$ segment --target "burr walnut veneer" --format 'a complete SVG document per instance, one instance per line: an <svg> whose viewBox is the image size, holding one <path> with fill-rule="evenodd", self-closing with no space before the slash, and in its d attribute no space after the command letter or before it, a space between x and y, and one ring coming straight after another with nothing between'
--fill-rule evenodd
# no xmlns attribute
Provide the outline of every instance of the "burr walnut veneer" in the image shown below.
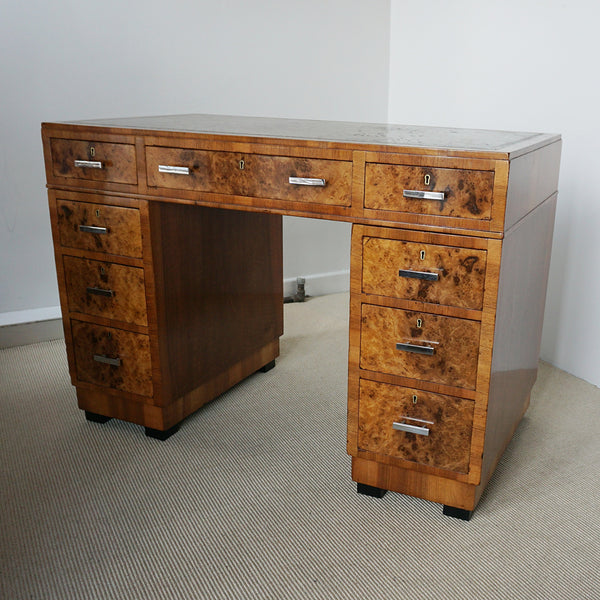
<svg viewBox="0 0 600 600"><path fill-rule="evenodd" d="M555 135L368 124L189 115L43 124L42 129L53 236L69 366L79 405L89 419L101 422L113 417L144 425L147 435L165 439L187 415L252 373L273 367L283 329L281 214L352 222L347 449L352 458L352 474L360 492L377 496L391 490L443 503L445 513L468 519L526 408L536 375L555 207L561 141Z"/></svg>

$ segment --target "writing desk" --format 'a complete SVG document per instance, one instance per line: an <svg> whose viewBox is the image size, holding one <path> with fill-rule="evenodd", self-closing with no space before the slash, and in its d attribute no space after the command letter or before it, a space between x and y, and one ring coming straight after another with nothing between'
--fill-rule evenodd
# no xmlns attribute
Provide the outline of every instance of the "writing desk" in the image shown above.
<svg viewBox="0 0 600 600"><path fill-rule="evenodd" d="M53 237L69 367L79 406L90 420L124 419L145 426L147 435L166 439L185 417L255 371L273 367L283 329L281 214L352 222L348 387L348 451L352 458L352 475L362 493L381 496L387 489L443 503L445 513L468 519L528 404L530 391L536 376L556 199L561 140L555 135L370 124L191 115L42 124L42 130Z"/></svg>

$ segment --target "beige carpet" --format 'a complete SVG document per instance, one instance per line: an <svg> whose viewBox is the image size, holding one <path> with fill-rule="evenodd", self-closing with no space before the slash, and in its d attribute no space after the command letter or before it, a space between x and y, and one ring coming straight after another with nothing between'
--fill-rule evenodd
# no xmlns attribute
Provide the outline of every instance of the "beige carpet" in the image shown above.
<svg viewBox="0 0 600 600"><path fill-rule="evenodd" d="M600 454L600 389L542 363L529 409L470 523L445 517L439 505L389 492L382 500L359 495L350 477L350 461L345 452L345 414L347 338L347 295L334 295L286 306L286 332L275 370L253 376L185 421L180 431L165 443L144 437L143 428L114 420L102 425L86 422L70 385L62 340L0 351L0 534L0 597L4 599L142 599L241 598L463 599L600 598L600 496L598 489Z"/></svg>

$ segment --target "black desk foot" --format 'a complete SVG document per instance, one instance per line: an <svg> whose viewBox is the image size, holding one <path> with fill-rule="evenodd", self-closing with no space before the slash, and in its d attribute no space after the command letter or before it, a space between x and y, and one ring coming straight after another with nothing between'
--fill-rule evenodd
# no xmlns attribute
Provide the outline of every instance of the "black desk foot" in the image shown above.
<svg viewBox="0 0 600 600"><path fill-rule="evenodd" d="M260 367L259 371L265 373L269 371L275 367L275 360L272 360L261 368Z"/></svg>
<svg viewBox="0 0 600 600"><path fill-rule="evenodd" d="M162 441L166 440L179 430L180 424L177 424L167 430L159 430L145 427L145 436Z"/></svg>
<svg viewBox="0 0 600 600"><path fill-rule="evenodd" d="M111 417L109 417L88 411L86 409L85 413L85 417L88 421L102 424L105 423L111 419Z"/></svg>
<svg viewBox="0 0 600 600"><path fill-rule="evenodd" d="M472 518L473 511L467 511L467 510L445 505L443 507L443 513L444 515L468 521Z"/></svg>
<svg viewBox="0 0 600 600"><path fill-rule="evenodd" d="M377 498L381 498L385 495L387 490L371 486L365 484L357 483L357 492L361 494Z"/></svg>

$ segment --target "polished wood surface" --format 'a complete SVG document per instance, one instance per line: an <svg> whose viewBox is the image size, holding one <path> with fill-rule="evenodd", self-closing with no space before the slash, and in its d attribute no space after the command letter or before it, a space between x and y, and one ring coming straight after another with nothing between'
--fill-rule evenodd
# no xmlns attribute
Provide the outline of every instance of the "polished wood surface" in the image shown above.
<svg viewBox="0 0 600 600"><path fill-rule="evenodd" d="M189 414L276 358L283 329L281 214L353 222L351 261L347 449L352 458L352 477L360 484L421 497L472 512L528 404L537 364L556 197L561 142L559 135L201 115L182 115L42 124L51 218L68 361L80 408L95 414L128 420L159 431L170 430ZM425 423L429 436L398 430L392 423ZM409 191L444 193L443 200L406 198ZM324 180L324 185L290 185L293 177ZM188 168L189 174L165 173L158 165ZM75 166L75 160L97 160L101 167ZM427 346L428 355L413 352Z"/></svg>
<svg viewBox="0 0 600 600"><path fill-rule="evenodd" d="M486 252L482 250L404 241L373 237L364 237L363 245L362 289L363 293L408 299L428 303L481 310L483 299L483 289L485 277ZM418 278L419 274L430 274L434 279Z"/></svg>
<svg viewBox="0 0 600 600"><path fill-rule="evenodd" d="M361 314L361 353L360 368L367 370L388 373L422 381L428 381L472 389L475 389L476 381L480 327L480 322L412 311L407 311L386 307L363 304ZM402 351L397 348L397 343L405 344L416 349L432 348L432 355L417 354L411 351Z"/></svg>
<svg viewBox="0 0 600 600"><path fill-rule="evenodd" d="M62 246L105 253L135 257L142 257L142 248L140 218L138 210L116 206L109 206L85 202L75 202L58 199L57 204L57 217L60 242ZM106 230L99 233L81 230L82 225L100 228Z"/></svg>
<svg viewBox="0 0 600 600"><path fill-rule="evenodd" d="M537 376L547 283L550 261L553 229L557 197L555 193L507 233L502 245L502 255L498 286L493 356L490 367L490 380L485 439L481 493L529 404L530 393Z"/></svg>
<svg viewBox="0 0 600 600"><path fill-rule="evenodd" d="M364 379L360 382L358 449L378 455L382 454L446 470L467 473L469 467L474 404L472 401L429 393L419 389L403 388ZM401 431L393 428L395 422L405 423L426 430L424 434Z"/></svg>
<svg viewBox="0 0 600 600"><path fill-rule="evenodd" d="M61 177L85 179L95 181L106 181L133 184L137 183L135 147L131 144L115 144L67 139L51 139L51 146L53 172L55 176ZM85 161L93 163L100 163L101 169L88 166L77 166L76 161Z"/></svg>
<svg viewBox="0 0 600 600"><path fill-rule="evenodd" d="M368 164L366 170L365 193L365 207L370 209L389 210L403 212L489 220L491 216L491 209L493 190L494 172L385 164ZM407 198L403 195L406 190L411 191L444 193L444 200L435 200Z"/></svg>
<svg viewBox="0 0 600 600"><path fill-rule="evenodd" d="M419 470L394 466L378 460L373 460L357 457L352 460L352 480L377 488L414 496L442 504L470 511L477 505L475 485L463 482L460 478L428 472L425 467Z"/></svg>
<svg viewBox="0 0 600 600"><path fill-rule="evenodd" d="M150 225L155 234L152 250L156 273L161 285L156 290L162 341L161 362L166 365L171 379L164 401L168 403L221 374L225 365L236 364L279 338L283 331L282 217L272 215L153 203L150 207Z"/></svg>
<svg viewBox="0 0 600 600"><path fill-rule="evenodd" d="M150 345L148 336L113 328L100 327L93 324L73 321L72 326L76 368L76 380L152 397L153 389L151 371ZM116 361L120 364L110 364L99 361L97 357Z"/></svg>
<svg viewBox="0 0 600 600"><path fill-rule="evenodd" d="M558 186L561 151L561 144L559 140L536 150L518 157L510 162L510 178L507 189L506 213L504 220L504 228L507 232L517 223L533 210L555 194Z"/></svg>
<svg viewBox="0 0 600 600"><path fill-rule="evenodd" d="M202 151L198 150L154 147L146 147L147 180L150 187L199 191L239 196L347 206L351 204L350 189L353 164L349 161L338 161L296 157L287 157L256 155L245 153ZM324 179L325 186L293 185L289 183L289 177ZM159 165L172 165L189 169L189 175L164 173L159 171Z"/></svg>
<svg viewBox="0 0 600 600"><path fill-rule="evenodd" d="M105 261L95 261L69 256L64 256L63 261L67 290L69 311L99 316L115 320L129 322L144 326L148 325L146 306L144 272L142 268L123 265Z"/></svg>
<svg viewBox="0 0 600 600"><path fill-rule="evenodd" d="M500 237L505 228L506 194L509 176L509 160L492 159L489 155L480 154L467 158L459 158L448 155L437 155L403 154L392 152L365 152L366 168L374 167L378 169L397 168L410 169L422 176L421 185L414 191L429 191L421 188L426 185L425 178L433 170L448 172L455 170L466 173L474 173L484 178L481 183L485 186L493 185L490 203L484 202L486 207L483 215L474 215L467 205L474 206L477 211L477 198L474 200L467 195L462 196L463 206L455 210L457 203L455 197L451 206L447 204L445 190L433 190L440 192L444 191L445 202L408 199L404 198L404 188L399 188L392 198L390 206L371 207L364 205L363 215L373 221L381 219L403 224L403 228L412 223L418 229L434 230L442 232L468 230L470 235L480 235L484 237ZM460 181L458 177L451 181L455 189ZM482 197L487 198L488 191ZM478 180L474 177L472 183Z"/></svg>

